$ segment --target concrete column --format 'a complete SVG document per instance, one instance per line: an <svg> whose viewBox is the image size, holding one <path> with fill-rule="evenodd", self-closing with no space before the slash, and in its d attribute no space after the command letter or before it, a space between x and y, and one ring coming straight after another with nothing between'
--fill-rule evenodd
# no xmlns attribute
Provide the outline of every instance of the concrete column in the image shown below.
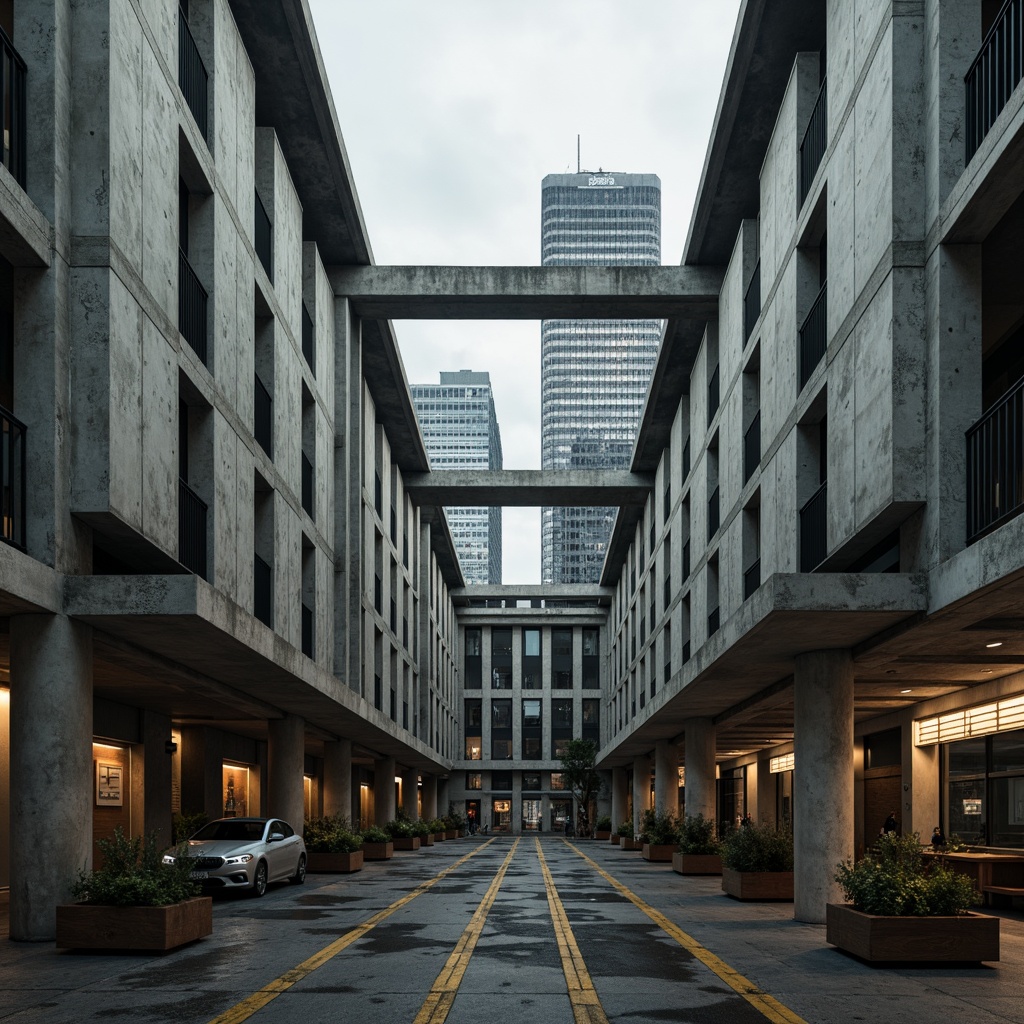
<svg viewBox="0 0 1024 1024"><path fill-rule="evenodd" d="M628 809L628 784L626 768L621 767L612 768L611 795L611 807L612 831L614 832L622 822L626 820Z"/></svg>
<svg viewBox="0 0 1024 1024"><path fill-rule="evenodd" d="M169 717L149 711L143 711L141 716L143 757L142 800L142 831L145 835L155 831L163 845L170 845L172 837L171 795L172 775L172 754L166 749L171 737L171 721Z"/></svg>
<svg viewBox="0 0 1024 1024"><path fill-rule="evenodd" d="M913 744L913 726L908 724L903 727L903 766L902 795L903 805L901 817L904 832L918 832L923 843L928 841L935 826L939 824L940 791L939 746L918 747Z"/></svg>
<svg viewBox="0 0 1024 1024"><path fill-rule="evenodd" d="M396 800L395 787L396 765L394 758L386 757L374 760L374 821L376 825L382 826L396 817Z"/></svg>
<svg viewBox="0 0 1024 1024"><path fill-rule="evenodd" d="M437 816L442 818L447 815L450 800L449 793L449 777L437 777Z"/></svg>
<svg viewBox="0 0 1024 1024"><path fill-rule="evenodd" d="M29 615L10 618L10 937L15 940L46 941L55 938L55 906L70 900L70 887L82 869L91 866L94 774L92 752L93 693L91 628L59 615Z"/></svg>
<svg viewBox="0 0 1024 1024"><path fill-rule="evenodd" d="M268 800L266 805L269 816L281 818L293 827L297 832L301 832L304 816L304 800L303 779L305 744L304 721L302 717L288 714L279 719L268 720Z"/></svg>
<svg viewBox="0 0 1024 1024"><path fill-rule="evenodd" d="M795 658L794 687L794 918L809 923L825 923L826 902L841 900L841 891L833 879L836 864L852 856L854 844L853 681L852 653L845 650L811 652Z"/></svg>
<svg viewBox="0 0 1024 1024"><path fill-rule="evenodd" d="M639 834L641 819L644 811L650 807L650 786L651 758L645 755L634 757L633 770L633 824L635 833Z"/></svg>
<svg viewBox="0 0 1024 1024"><path fill-rule="evenodd" d="M418 783L419 775L416 770L408 769L403 769L400 774L402 781L402 810L406 817L412 821L419 821L418 800Z"/></svg>
<svg viewBox="0 0 1024 1024"><path fill-rule="evenodd" d="M752 812L756 821L761 824L775 825L777 813L776 777L770 773L770 758L761 758L757 764L756 798L757 804L757 810Z"/></svg>
<svg viewBox="0 0 1024 1024"><path fill-rule="evenodd" d="M429 821L438 817L438 781L435 775L422 775L422 816L425 821Z"/></svg>
<svg viewBox="0 0 1024 1024"><path fill-rule="evenodd" d="M352 798L352 742L346 738L324 743L324 815L329 816L338 816L350 821L353 815Z"/></svg>
<svg viewBox="0 0 1024 1024"><path fill-rule="evenodd" d="M667 814L675 817L678 813L678 774L679 760L677 747L670 741L664 740L656 742L655 751L655 811L659 814Z"/></svg>
<svg viewBox="0 0 1024 1024"><path fill-rule="evenodd" d="M688 719L684 724L685 750L685 816L703 815L705 819L717 821L716 780L716 730L713 721L707 718Z"/></svg>

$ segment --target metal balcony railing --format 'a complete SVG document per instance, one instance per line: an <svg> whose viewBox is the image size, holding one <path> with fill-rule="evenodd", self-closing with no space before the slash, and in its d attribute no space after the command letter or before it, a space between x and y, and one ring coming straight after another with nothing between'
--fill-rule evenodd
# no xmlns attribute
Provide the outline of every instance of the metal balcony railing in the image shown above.
<svg viewBox="0 0 1024 1024"><path fill-rule="evenodd" d="M972 543L988 532L1024 511L1024 378L966 432L967 456L967 544Z"/></svg>
<svg viewBox="0 0 1024 1024"><path fill-rule="evenodd" d="M827 342L827 280L821 288L799 329L799 386L801 391L825 354Z"/></svg>
<svg viewBox="0 0 1024 1024"><path fill-rule="evenodd" d="M254 616L269 627L273 627L273 573L272 566L254 552Z"/></svg>
<svg viewBox="0 0 1024 1024"><path fill-rule="evenodd" d="M270 393L261 380L257 373L254 377L254 438L263 449L269 458L273 458L273 400Z"/></svg>
<svg viewBox="0 0 1024 1024"><path fill-rule="evenodd" d="M193 270L185 253L179 249L179 332L205 365L207 364L207 293Z"/></svg>
<svg viewBox="0 0 1024 1024"><path fill-rule="evenodd" d="M744 295L744 347L751 335L761 311L760 264L758 259Z"/></svg>
<svg viewBox="0 0 1024 1024"><path fill-rule="evenodd" d="M186 13L179 6L179 85L186 103L190 110L204 139L208 139L208 74L188 24Z"/></svg>
<svg viewBox="0 0 1024 1024"><path fill-rule="evenodd" d="M311 659L315 657L315 635L314 610L303 601L301 608L302 620L302 650L303 654Z"/></svg>
<svg viewBox="0 0 1024 1024"><path fill-rule="evenodd" d="M749 599L759 587L761 583L760 566L760 559L758 558L744 571L744 600Z"/></svg>
<svg viewBox="0 0 1024 1024"><path fill-rule="evenodd" d="M25 443L26 427L9 411L0 405L0 539L9 544L23 550L26 546L26 448Z"/></svg>
<svg viewBox="0 0 1024 1024"><path fill-rule="evenodd" d="M1024 0L1006 0L984 40L975 59L965 77L966 163L971 160L1024 75Z"/></svg>
<svg viewBox="0 0 1024 1024"><path fill-rule="evenodd" d="M301 490L301 500L304 511L309 515L311 519L315 519L314 496L314 468L312 462L303 451L301 458L302 471Z"/></svg>
<svg viewBox="0 0 1024 1024"><path fill-rule="evenodd" d="M302 309L302 350L303 356L312 374L316 376L315 353L315 338L313 321L304 303Z"/></svg>
<svg viewBox="0 0 1024 1024"><path fill-rule="evenodd" d="M179 479L179 562L192 572L204 579L207 575L207 505L189 486L184 480Z"/></svg>
<svg viewBox="0 0 1024 1024"><path fill-rule="evenodd" d="M715 487L708 502L708 516L707 520L708 530L707 534L709 542L719 527L720 523L720 495L719 488Z"/></svg>
<svg viewBox="0 0 1024 1024"><path fill-rule="evenodd" d="M254 192L254 239L256 253L272 284L274 279L273 270L273 245L272 224L259 194Z"/></svg>
<svg viewBox="0 0 1024 1024"><path fill-rule="evenodd" d="M824 561L827 554L827 482L824 482L799 511L800 541L800 572L811 572Z"/></svg>
<svg viewBox="0 0 1024 1024"><path fill-rule="evenodd" d="M2 161L21 187L25 188L26 178L26 64L5 32L0 28L0 47L2 51L2 67L0 71L0 109L3 119Z"/></svg>
<svg viewBox="0 0 1024 1024"><path fill-rule="evenodd" d="M761 458L760 410L758 410L744 434L744 456L743 479L744 484L748 482L758 468Z"/></svg>
<svg viewBox="0 0 1024 1024"><path fill-rule="evenodd" d="M827 79L822 81L816 101L802 139L799 152L800 192L800 205L802 206L808 194L815 175L820 165L827 147Z"/></svg>

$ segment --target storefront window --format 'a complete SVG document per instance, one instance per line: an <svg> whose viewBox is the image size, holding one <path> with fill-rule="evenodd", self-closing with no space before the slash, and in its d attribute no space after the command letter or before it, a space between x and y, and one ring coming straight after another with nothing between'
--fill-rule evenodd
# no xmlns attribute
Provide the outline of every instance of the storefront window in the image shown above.
<svg viewBox="0 0 1024 1024"><path fill-rule="evenodd" d="M478 772L467 772L466 777L466 790L482 790L482 773Z"/></svg>
<svg viewBox="0 0 1024 1024"><path fill-rule="evenodd" d="M248 817L248 806L249 772L247 767L225 762L222 766L222 781L224 797L223 817Z"/></svg>
<svg viewBox="0 0 1024 1024"><path fill-rule="evenodd" d="M572 799L552 799L550 802L550 830L564 833L566 824L571 818L572 810Z"/></svg>
<svg viewBox="0 0 1024 1024"><path fill-rule="evenodd" d="M523 831L539 831L541 824L541 801L538 799L522 799L522 805L521 826Z"/></svg>
<svg viewBox="0 0 1024 1024"><path fill-rule="evenodd" d="M499 832L506 832L511 831L511 801L507 799L497 799L493 801L492 831Z"/></svg>

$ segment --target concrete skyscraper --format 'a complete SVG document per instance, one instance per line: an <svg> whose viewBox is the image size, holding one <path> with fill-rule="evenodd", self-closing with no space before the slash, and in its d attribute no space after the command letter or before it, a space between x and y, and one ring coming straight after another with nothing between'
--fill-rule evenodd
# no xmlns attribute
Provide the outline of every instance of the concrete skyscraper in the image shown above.
<svg viewBox="0 0 1024 1024"><path fill-rule="evenodd" d="M542 323L541 359L542 415L542 469L599 469L628 467L639 418L656 355L661 329L660 320L547 320ZM584 173L547 175L542 182L542 265L655 266L660 264L660 179L654 174ZM598 581L616 511L612 508L545 508L542 513L542 576L544 583L592 583Z"/></svg>
<svg viewBox="0 0 1024 1024"><path fill-rule="evenodd" d="M439 385L411 385L411 392L433 470L478 469L499 470L503 468L500 431L496 416L489 373L461 370L456 372L441 372ZM502 579L502 511L500 507L451 507L445 509L466 583L500 584Z"/></svg>

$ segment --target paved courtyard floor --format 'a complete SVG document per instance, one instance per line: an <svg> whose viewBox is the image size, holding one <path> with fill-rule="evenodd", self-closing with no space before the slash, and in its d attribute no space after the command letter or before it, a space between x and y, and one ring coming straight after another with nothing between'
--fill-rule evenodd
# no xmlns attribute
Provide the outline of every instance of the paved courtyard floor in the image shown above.
<svg viewBox="0 0 1024 1024"><path fill-rule="evenodd" d="M234 896L214 899L214 935L162 956L57 951L52 943L0 942L0 1020L5 1024L77 1024L92 1020L193 1024L313 1024L341 1021L363 1024L465 1024L595 1022L726 1024L955 1021L959 1024L1024 1023L1024 914L1002 910L1002 961L970 967L870 967L825 944L824 927L794 923L791 904L741 904L722 894L718 878L685 878L609 843L544 838L478 837L443 843L346 876L310 875L304 886L274 886L261 900Z"/></svg>

